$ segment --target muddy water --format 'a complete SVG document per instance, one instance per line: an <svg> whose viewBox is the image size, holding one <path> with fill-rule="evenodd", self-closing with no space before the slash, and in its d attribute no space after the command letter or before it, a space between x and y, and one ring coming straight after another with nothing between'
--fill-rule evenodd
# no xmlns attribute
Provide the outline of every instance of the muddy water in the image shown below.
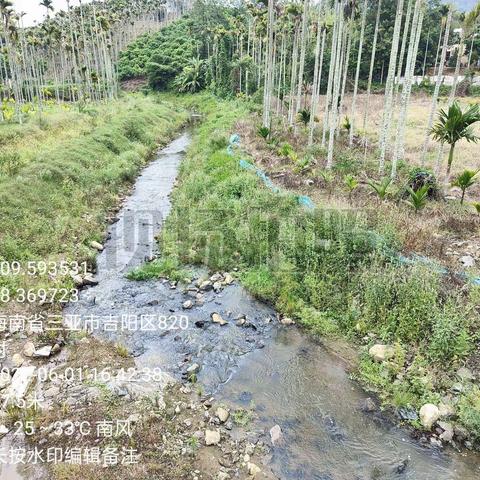
<svg viewBox="0 0 480 480"><path fill-rule="evenodd" d="M178 377L184 375L188 366L195 362L202 366L198 377L207 392L239 406L255 406L256 418L251 426L252 430L267 432L274 424L279 424L284 432L284 442L272 450L271 468L281 479L356 480L367 479L472 480L480 478L480 464L477 457L443 452L421 446L408 438L408 433L388 423L381 415L363 413L361 406L367 396L349 379L343 362L294 328L278 326L274 311L252 298L238 285L229 286L219 293L205 292L203 304L187 311L182 310L182 304L191 294L160 281L133 282L125 279L124 273L154 254L154 236L160 229L171 208L169 198L183 154L190 140L186 133L159 153L158 158L147 167L137 181L135 189L112 226L104 250L98 257L98 285L83 291L79 302L68 307L64 313L102 318L152 317L164 316L170 319L187 318L189 328L172 330L152 330L138 329L123 331L113 328L101 328L98 334L125 344L141 366L160 367ZM219 312L229 323L222 327L209 321L213 312ZM242 327L236 326L234 319L237 314L247 315L248 323Z"/></svg>

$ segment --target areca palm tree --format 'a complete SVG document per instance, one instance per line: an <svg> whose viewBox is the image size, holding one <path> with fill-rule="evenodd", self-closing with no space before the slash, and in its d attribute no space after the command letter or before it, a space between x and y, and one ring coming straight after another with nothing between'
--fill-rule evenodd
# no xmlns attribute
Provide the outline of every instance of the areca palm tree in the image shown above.
<svg viewBox="0 0 480 480"><path fill-rule="evenodd" d="M456 100L447 111L443 109L439 111L439 118L437 122L430 131L432 137L443 144L449 144L450 146L447 169L447 183L449 180L451 169L454 158L454 153L456 144L463 139L467 141L476 143L480 138L474 132L472 127L475 123L480 122L480 107L477 103L463 111Z"/></svg>
<svg viewBox="0 0 480 480"><path fill-rule="evenodd" d="M46 17L49 18L50 11L54 11L53 2L52 0L42 0L39 4L40 6L45 8L46 10Z"/></svg>

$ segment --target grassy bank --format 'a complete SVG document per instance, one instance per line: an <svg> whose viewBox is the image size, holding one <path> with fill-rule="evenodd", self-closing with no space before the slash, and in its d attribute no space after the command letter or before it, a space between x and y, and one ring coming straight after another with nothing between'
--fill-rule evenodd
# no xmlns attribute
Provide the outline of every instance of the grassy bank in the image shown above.
<svg viewBox="0 0 480 480"><path fill-rule="evenodd" d="M188 117L185 110L157 97L127 95L106 105L87 106L79 110L66 107L53 107L41 115L33 117L23 125L0 124L0 261L8 262L47 261L94 261L96 251L89 246L92 240L102 242L108 213L119 201L127 188L158 146L168 140ZM34 280L18 275L1 275L0 286L18 287L28 281L52 283L46 276Z"/></svg>
<svg viewBox="0 0 480 480"><path fill-rule="evenodd" d="M238 268L244 285L257 296L273 304L282 314L293 317L314 333L345 336L357 344L361 351L359 376L365 384L378 390L383 400L397 408L417 410L425 403L449 403L455 411L456 423L467 427L474 436L480 431L480 397L478 388L468 379L459 379L456 372L468 361L475 367L480 290L474 287L456 284L451 279L423 266L401 265L391 253L401 247L400 236L391 228L391 235L379 235L368 228L367 213L319 208L312 212L302 209L292 193L275 194L263 186L257 176L239 168L239 156L229 156L226 151L227 142L237 120L248 115L248 104L203 96L184 100L205 113L206 119L196 132L193 144L181 168L180 185L174 195L174 206L161 238L163 257L136 276L184 275L178 271L184 263L204 263L214 270ZM384 363L376 363L366 352L376 342L394 345L395 355ZM460 381L460 392L451 393Z"/></svg>

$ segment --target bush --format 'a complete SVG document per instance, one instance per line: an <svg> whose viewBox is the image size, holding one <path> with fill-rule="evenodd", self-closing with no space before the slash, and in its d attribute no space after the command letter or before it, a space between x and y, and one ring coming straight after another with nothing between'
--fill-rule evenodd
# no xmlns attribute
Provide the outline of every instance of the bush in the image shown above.
<svg viewBox="0 0 480 480"><path fill-rule="evenodd" d="M150 85L154 88L164 90L172 87L176 77L182 73L196 54L196 43L191 32L192 23L187 16L174 22L156 33L143 35L127 47L125 51L121 53L118 68L121 80L137 77L148 77Z"/></svg>
<svg viewBox="0 0 480 480"><path fill-rule="evenodd" d="M365 267L361 280L359 291L364 291L361 296L363 308L362 317L368 328L378 332L384 339L397 340L408 343L424 339L430 332L431 326L438 311L439 295L439 276L426 267L420 266L415 267L390 265L382 266Z"/></svg>
<svg viewBox="0 0 480 480"><path fill-rule="evenodd" d="M408 178L407 191L408 187L414 191L417 191L424 186L428 185L428 196L431 198L438 198L440 193L438 186L437 180L433 172L427 169L422 168L418 167L414 167L408 171Z"/></svg>
<svg viewBox="0 0 480 480"><path fill-rule="evenodd" d="M435 321L432 327L432 334L429 345L428 350L429 355L432 360L446 363L467 356L472 347L469 333L466 324L466 320L460 312L458 312L454 305L449 304L445 306L443 311L436 316Z"/></svg>
<svg viewBox="0 0 480 480"><path fill-rule="evenodd" d="M467 428L476 441L480 441L480 389L475 385L467 394L461 397L457 407L459 421Z"/></svg>

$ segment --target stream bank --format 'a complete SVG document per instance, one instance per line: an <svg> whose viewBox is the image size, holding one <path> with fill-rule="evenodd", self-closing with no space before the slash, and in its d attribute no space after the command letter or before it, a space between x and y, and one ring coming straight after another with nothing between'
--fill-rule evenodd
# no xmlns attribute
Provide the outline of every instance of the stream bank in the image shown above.
<svg viewBox="0 0 480 480"><path fill-rule="evenodd" d="M47 430L34 439L36 444L73 446L96 444L95 436L58 440L49 429L52 421L64 421L66 415L75 421L109 418L128 418L139 427L127 442L144 449L142 463L127 468L99 470L97 466L62 464L53 469L54 479L79 478L86 480L136 478L202 479L257 478L358 480L385 479L470 480L479 477L478 457L422 446L370 407L365 394L349 377L343 362L291 325L282 324L274 309L251 296L239 283L235 269L219 269L213 274L201 269L193 270L186 285L167 280L131 281L124 276L127 272L157 254L155 238L172 212L170 197L190 139L188 135L183 135L165 148L143 172L113 225L98 257L95 285L82 291L79 302L71 304L63 314L67 326L80 319L89 320L90 335L78 332L68 359L55 357L49 366L64 369L68 366L107 369L115 373L107 379L95 377L90 370L82 381L54 381L38 387L48 414L40 422ZM136 375L155 371L155 378L141 376L132 382L119 378L118 371L133 368ZM222 159L214 153L210 158L213 166ZM227 185L237 193L239 185ZM101 439L100 445L108 445L108 440Z"/></svg>
<svg viewBox="0 0 480 480"><path fill-rule="evenodd" d="M291 325L281 325L275 311L246 292L229 273L219 272L211 276L201 269L191 272L191 281L184 286L168 280L133 282L125 278L125 272L153 254L154 238L171 208L168 198L174 183L176 172L189 141L188 137L182 136L161 153L158 159L144 171L112 230L98 261L98 285L84 291L79 302L70 306L64 314L104 319L113 314L149 318L161 316L169 323L181 318L187 318L186 328L168 328L161 331L102 331L101 336L124 346L133 357L138 368L157 368L180 381L195 381L193 388L204 398L215 397L246 430L240 438L269 452L265 459L268 463L257 475L259 479L271 468L279 479L311 478L326 479L416 478L429 479L473 479L478 476L479 466L476 457L444 453L435 448L425 448L409 438L407 432L391 424L380 414L364 408L368 397L348 376L345 364ZM125 240L130 234L123 236L117 232L132 232L127 219L135 219L136 249L125 248ZM230 475L235 472L235 462L220 460L220 472ZM281 431L279 443L272 447L269 431L278 424ZM145 211L160 213L157 223L140 221ZM228 436L237 434L227 422L223 431ZM248 476L248 461L238 472ZM147 185L157 185L153 196Z"/></svg>

